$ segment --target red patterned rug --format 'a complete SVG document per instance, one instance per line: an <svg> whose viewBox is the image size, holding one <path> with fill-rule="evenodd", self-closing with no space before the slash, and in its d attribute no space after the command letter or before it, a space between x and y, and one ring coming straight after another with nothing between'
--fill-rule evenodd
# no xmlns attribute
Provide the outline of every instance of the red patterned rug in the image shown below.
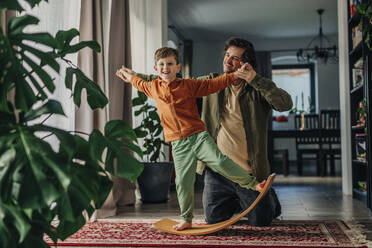
<svg viewBox="0 0 372 248"><path fill-rule="evenodd" d="M366 248L368 247L360 241L360 232L352 228L342 221L284 221L282 220L274 221L270 227L253 227L246 224L242 221L216 233L204 236L180 236L163 233L152 228L151 225L155 220L108 220L88 223L79 231L64 241L58 242L58 246L87 247L198 247L227 247L242 248L251 247L260 248L264 247L279 248L289 248L298 247L305 248L324 247L333 248L338 247L349 248L353 247ZM53 244L48 237L44 237L51 246Z"/></svg>

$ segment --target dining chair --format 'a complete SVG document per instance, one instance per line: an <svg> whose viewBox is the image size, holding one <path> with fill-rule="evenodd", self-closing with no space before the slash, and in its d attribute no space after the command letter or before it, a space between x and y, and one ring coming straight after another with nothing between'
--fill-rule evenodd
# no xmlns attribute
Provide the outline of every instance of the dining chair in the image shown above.
<svg viewBox="0 0 372 248"><path fill-rule="evenodd" d="M321 165L322 149L320 136L319 129L319 114L304 114L303 119L301 115L295 115L296 142L297 164L297 170L299 175L303 175L303 160L316 160L316 169L318 176L322 175L320 163ZM311 155L310 157L302 155L307 154ZM300 127L304 127L303 131Z"/></svg>
<svg viewBox="0 0 372 248"><path fill-rule="evenodd" d="M340 110L320 110L320 134L322 150L321 158L323 171L325 176L327 173L327 164L329 158L330 164L330 175L335 175L335 159L341 159L341 150L340 143L341 145L340 130Z"/></svg>

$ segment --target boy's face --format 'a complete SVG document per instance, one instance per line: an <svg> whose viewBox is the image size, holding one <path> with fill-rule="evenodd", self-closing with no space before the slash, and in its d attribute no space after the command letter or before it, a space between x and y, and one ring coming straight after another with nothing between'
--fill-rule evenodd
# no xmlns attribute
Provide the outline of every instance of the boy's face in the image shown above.
<svg viewBox="0 0 372 248"><path fill-rule="evenodd" d="M181 64L177 64L176 60L174 56L167 56L169 57L161 58L159 59L154 67L155 70L162 79L168 82L170 82L176 79L176 74L180 71L181 67Z"/></svg>

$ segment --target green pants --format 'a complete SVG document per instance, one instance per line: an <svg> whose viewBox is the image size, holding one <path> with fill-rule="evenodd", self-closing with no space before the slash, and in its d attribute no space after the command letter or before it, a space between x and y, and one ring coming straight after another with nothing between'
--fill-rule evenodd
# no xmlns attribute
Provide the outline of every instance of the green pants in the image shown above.
<svg viewBox="0 0 372 248"><path fill-rule="evenodd" d="M197 160L205 162L209 168L245 188L254 189L258 183L255 177L252 176L245 170L219 151L215 142L210 136L208 132L204 131L182 139L171 142L172 146L172 152L175 168L176 177L175 181L179 205L180 205L181 215L186 222L191 222L193 217L194 199L194 188Z"/></svg>

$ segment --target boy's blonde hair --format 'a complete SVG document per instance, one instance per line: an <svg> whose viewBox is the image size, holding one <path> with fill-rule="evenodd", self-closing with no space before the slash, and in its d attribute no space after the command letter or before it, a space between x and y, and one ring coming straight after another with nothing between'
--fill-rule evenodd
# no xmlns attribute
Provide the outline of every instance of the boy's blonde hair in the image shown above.
<svg viewBox="0 0 372 248"><path fill-rule="evenodd" d="M179 54L178 50L173 48L167 47L164 47L160 48L156 51L154 57L155 61L155 65L159 59L164 58L171 56L174 56L175 59L177 64L179 64Z"/></svg>

